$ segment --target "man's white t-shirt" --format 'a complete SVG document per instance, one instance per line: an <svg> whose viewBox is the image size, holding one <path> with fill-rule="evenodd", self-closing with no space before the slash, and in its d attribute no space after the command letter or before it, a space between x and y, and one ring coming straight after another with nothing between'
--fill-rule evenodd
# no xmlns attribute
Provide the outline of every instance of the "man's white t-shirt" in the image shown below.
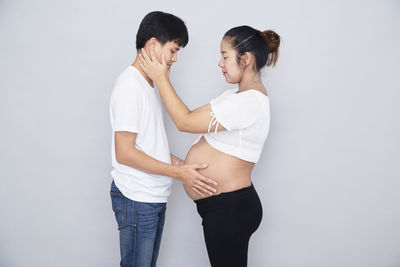
<svg viewBox="0 0 400 267"><path fill-rule="evenodd" d="M135 67L130 66L121 73L116 82L111 96L110 107L110 112L111 124L113 132L112 137L112 162L113 170L110 172L116 185L123 195L130 199L141 202L160 203L167 202L167 198L170 194L172 181L169 177L147 173L125 165L121 164L116 161L115 150L115 131L125 131L137 133L135 144L135 148L158 160L170 164L171 162L169 147L163 121L161 103L155 88L152 87Z"/></svg>

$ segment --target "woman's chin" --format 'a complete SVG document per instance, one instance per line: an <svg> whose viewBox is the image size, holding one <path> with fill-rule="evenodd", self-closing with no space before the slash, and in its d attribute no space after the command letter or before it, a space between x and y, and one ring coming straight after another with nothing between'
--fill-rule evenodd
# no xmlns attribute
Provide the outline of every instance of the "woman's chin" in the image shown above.
<svg viewBox="0 0 400 267"><path fill-rule="evenodd" d="M230 84L235 84L238 83L227 78L225 78L226 82Z"/></svg>

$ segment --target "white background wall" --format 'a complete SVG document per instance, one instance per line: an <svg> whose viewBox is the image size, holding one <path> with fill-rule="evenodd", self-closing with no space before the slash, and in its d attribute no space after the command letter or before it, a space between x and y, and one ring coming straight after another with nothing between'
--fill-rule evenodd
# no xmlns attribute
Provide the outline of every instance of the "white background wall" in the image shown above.
<svg viewBox="0 0 400 267"><path fill-rule="evenodd" d="M225 31L232 27L247 24L262 30L274 28L282 37L281 55L276 68L266 71L263 76L269 92L272 110L271 132L253 177L264 207L263 222L251 241L249 252L249 266L284 267L400 267L400 141L400 85L400 1L197 1L102 1L96 0L40 1L0 0L0 211L0 266L12 267L17 266L118 266L119 256L118 235L109 197L110 175L110 129L108 109L109 97L116 77L135 57L135 37L138 26L144 15L153 10L172 12L184 19L189 29L190 43L179 54L179 61L173 68L172 79L180 96L191 109L202 105L231 86L225 83L218 65L219 42ZM158 267L208 266L200 219L194 205L184 193L181 185L176 182L169 203ZM193 139L192 135L178 132L166 113L165 116L171 151L181 157L185 156Z"/></svg>

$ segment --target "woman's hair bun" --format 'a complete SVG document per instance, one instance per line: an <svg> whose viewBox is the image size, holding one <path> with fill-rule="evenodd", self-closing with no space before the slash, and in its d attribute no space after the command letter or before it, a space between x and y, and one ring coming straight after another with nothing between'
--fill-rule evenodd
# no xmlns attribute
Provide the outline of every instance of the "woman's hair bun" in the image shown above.
<svg viewBox="0 0 400 267"><path fill-rule="evenodd" d="M269 53L267 62L267 66L274 65L275 65L279 55L280 36L275 32L271 30L267 30L260 32L260 34L268 46L269 49Z"/></svg>

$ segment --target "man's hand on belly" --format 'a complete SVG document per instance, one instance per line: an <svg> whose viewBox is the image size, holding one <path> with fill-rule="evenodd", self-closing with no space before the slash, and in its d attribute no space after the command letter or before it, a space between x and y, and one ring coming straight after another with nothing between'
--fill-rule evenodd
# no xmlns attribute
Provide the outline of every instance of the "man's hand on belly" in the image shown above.
<svg viewBox="0 0 400 267"><path fill-rule="evenodd" d="M182 182L187 188L189 188L200 196L204 197L207 195L211 195L217 191L216 188L217 184L215 181L200 174L197 170L204 169L208 167L207 163L202 163L200 164L188 164L180 166L175 166L176 178Z"/></svg>

